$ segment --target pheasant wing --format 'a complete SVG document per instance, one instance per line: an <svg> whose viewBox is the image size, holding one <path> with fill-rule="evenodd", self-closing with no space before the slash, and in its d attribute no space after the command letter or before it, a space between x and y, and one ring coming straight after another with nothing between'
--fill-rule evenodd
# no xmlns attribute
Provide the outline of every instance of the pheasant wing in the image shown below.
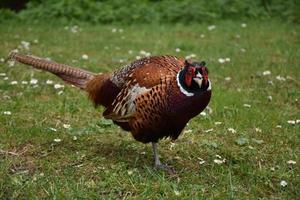
<svg viewBox="0 0 300 200"><path fill-rule="evenodd" d="M135 112L135 101L136 97L142 94L146 93L150 90L145 87L139 85L138 83L132 84L131 80L121 91L117 96L113 103L104 111L103 116L106 118L111 119L114 121L123 122L128 122Z"/></svg>
<svg viewBox="0 0 300 200"><path fill-rule="evenodd" d="M146 94L152 90L156 86L160 85L163 79L167 76L175 76L176 74L181 68L184 62L184 61L175 57L171 56L157 56L146 58L141 61L139 65L134 64L132 65L136 67L131 67L130 70L125 68L121 69L118 74L117 72L112 76L114 81L119 84L123 87L120 92L117 96L113 103L109 106L107 108L103 114L104 117L115 121L122 122L128 122L133 115L136 111L136 101L137 97ZM125 70L127 72L125 77L124 73Z"/></svg>

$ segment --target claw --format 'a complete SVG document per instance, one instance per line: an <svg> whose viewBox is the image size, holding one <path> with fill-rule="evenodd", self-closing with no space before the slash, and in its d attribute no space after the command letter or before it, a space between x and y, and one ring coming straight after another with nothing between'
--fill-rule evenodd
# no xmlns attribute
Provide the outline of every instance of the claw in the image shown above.
<svg viewBox="0 0 300 200"><path fill-rule="evenodd" d="M154 163L155 163L154 167L157 169L163 170L169 173L170 174L176 174L176 171L174 167L162 164L159 159L157 152L157 145L156 143L152 143L153 153L154 159Z"/></svg>
<svg viewBox="0 0 300 200"><path fill-rule="evenodd" d="M167 172L172 175L177 173L176 172L176 171L174 167L162 164L157 164L159 165L155 165L155 168L159 170L163 170Z"/></svg>

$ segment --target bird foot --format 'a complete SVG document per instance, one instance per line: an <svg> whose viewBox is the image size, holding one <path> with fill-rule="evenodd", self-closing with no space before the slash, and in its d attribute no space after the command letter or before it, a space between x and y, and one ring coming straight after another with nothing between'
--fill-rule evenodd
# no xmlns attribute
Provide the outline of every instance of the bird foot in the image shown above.
<svg viewBox="0 0 300 200"><path fill-rule="evenodd" d="M167 172L172 175L177 173L176 172L176 171L174 167L162 164L156 164L155 167L156 169L163 170Z"/></svg>

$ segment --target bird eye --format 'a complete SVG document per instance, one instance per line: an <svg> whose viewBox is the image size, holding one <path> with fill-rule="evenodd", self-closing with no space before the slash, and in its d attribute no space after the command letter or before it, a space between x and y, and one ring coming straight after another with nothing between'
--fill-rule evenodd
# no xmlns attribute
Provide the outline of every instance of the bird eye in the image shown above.
<svg viewBox="0 0 300 200"><path fill-rule="evenodd" d="M191 75L193 75L195 72L195 68L191 67L188 69L188 73Z"/></svg>

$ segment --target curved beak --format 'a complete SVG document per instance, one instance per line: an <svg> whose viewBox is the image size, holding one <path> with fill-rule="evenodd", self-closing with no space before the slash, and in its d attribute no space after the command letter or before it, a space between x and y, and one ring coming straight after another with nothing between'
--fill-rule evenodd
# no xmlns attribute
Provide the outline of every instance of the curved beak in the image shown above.
<svg viewBox="0 0 300 200"><path fill-rule="evenodd" d="M192 79L199 85L199 88L201 88L203 81L203 76L199 73L198 73L195 75L197 76Z"/></svg>

